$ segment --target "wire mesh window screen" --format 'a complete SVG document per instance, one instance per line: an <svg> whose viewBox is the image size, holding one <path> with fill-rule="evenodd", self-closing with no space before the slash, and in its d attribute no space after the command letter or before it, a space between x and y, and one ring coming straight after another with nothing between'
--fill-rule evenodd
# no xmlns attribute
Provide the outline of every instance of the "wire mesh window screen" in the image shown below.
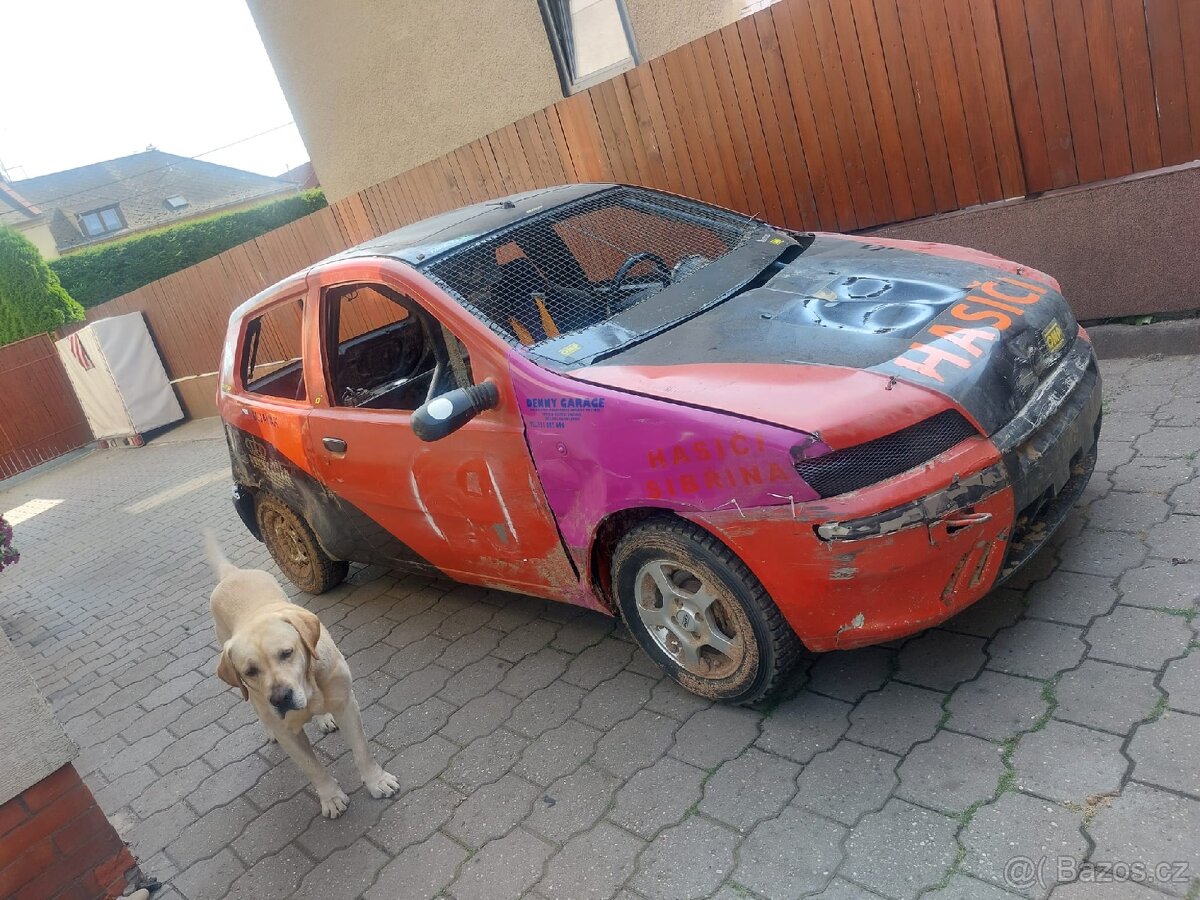
<svg viewBox="0 0 1200 900"><path fill-rule="evenodd" d="M459 249L429 265L428 273L450 289L470 311L511 343L532 346L604 322L619 313L654 297L666 287L683 281L738 246L755 226L752 220L721 210L631 188L618 188L540 213L494 236Z"/></svg>

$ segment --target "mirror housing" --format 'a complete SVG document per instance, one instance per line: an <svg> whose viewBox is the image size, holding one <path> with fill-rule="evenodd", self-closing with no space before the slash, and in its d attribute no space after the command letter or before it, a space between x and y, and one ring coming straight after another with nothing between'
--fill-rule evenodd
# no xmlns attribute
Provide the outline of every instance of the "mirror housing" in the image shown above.
<svg viewBox="0 0 1200 900"><path fill-rule="evenodd" d="M499 392L497 386L490 381L464 388L455 389L431 399L413 412L411 416L411 424L414 432L421 441L430 442L442 439L460 428L483 411L493 408L499 404Z"/></svg>

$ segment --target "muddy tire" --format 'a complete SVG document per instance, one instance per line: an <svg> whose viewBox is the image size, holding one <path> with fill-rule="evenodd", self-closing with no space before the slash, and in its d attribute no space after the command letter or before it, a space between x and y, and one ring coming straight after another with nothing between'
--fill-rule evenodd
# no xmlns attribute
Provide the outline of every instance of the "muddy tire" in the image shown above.
<svg viewBox="0 0 1200 900"><path fill-rule="evenodd" d="M612 557L612 577L617 600L625 621L644 651L679 684L696 695L732 703L749 704L767 700L783 681L799 656L801 644L769 595L743 562L716 538L690 522L656 518L632 528L619 542Z"/></svg>
<svg viewBox="0 0 1200 900"><path fill-rule="evenodd" d="M324 552L307 522L287 505L273 495L265 494L259 497L256 507L256 518L263 540L276 563L287 578L300 590L313 594L321 594L340 584L348 573L348 562L332 559Z"/></svg>

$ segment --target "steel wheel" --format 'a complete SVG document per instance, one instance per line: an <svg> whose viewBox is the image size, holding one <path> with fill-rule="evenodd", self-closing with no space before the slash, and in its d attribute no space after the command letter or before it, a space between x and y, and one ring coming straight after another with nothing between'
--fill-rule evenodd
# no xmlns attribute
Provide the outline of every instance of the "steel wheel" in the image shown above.
<svg viewBox="0 0 1200 900"><path fill-rule="evenodd" d="M764 700L780 685L799 655L799 641L767 593L742 561L715 537L692 523L667 517L647 520L631 529L618 543L611 560L612 582L618 606L631 632L646 653L683 687L703 697L747 704Z"/></svg>
<svg viewBox="0 0 1200 900"><path fill-rule="evenodd" d="M256 512L260 533L273 558L289 581L305 592L317 594L323 593L341 582L348 572L348 562L331 559L324 551L304 519L279 499L271 495L264 495L257 501Z"/></svg>
<svg viewBox="0 0 1200 900"><path fill-rule="evenodd" d="M737 670L745 656L745 638L737 632L737 618L731 615L727 605L732 601L727 597L719 597L722 587L706 583L701 575L669 559L655 559L643 565L637 574L634 590L638 613L642 622L659 647L688 672L706 678L725 678Z"/></svg>

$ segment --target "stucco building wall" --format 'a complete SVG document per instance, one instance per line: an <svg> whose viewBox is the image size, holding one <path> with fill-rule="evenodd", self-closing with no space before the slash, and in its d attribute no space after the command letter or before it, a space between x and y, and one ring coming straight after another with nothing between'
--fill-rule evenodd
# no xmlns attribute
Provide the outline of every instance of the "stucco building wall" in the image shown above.
<svg viewBox="0 0 1200 900"><path fill-rule="evenodd" d="M333 202L445 153L562 99L562 90L537 0L442 0L438 3L388 0L246 0L328 198ZM651 59L737 19L745 0L625 0L639 60Z"/></svg>

